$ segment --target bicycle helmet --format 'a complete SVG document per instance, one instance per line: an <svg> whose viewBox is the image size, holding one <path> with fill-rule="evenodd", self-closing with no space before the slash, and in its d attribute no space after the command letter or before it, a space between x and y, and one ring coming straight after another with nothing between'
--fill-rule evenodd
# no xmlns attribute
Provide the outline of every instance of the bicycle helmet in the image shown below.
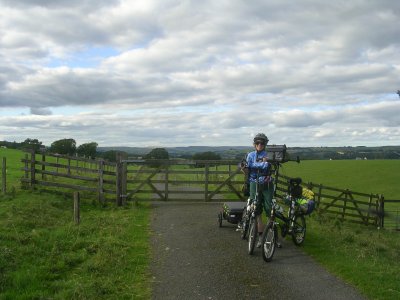
<svg viewBox="0 0 400 300"><path fill-rule="evenodd" d="M256 134L253 140L254 144L255 143L258 141L265 142L263 143L267 144L269 140L268 140L267 136L263 133L259 133L257 134Z"/></svg>

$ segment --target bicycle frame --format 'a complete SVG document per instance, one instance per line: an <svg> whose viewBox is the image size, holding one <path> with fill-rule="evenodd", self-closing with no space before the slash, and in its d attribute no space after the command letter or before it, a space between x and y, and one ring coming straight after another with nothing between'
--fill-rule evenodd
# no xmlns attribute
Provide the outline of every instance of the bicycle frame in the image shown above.
<svg viewBox="0 0 400 300"><path fill-rule="evenodd" d="M260 184L259 182L260 170L257 170L256 183L255 198L251 205L250 209L251 213L249 219L249 231L248 250L248 254L253 254L254 248L258 234L257 235L258 229L256 209L259 204L260 206ZM274 175L273 194L271 212L269 220L268 225L272 222L271 226L275 229L276 225L280 223L275 222L276 212L276 200L275 200L277 188L279 172L280 162L274 161L268 161L271 165L270 176ZM289 223L283 215L280 215L285 224L288 223L292 224L291 230L294 225L295 218L291 223ZM294 204L292 204L292 209L289 210L292 215L294 212ZM277 243L278 235L277 233L274 238L274 243ZM299 158L297 158L296 162L299 162ZM264 230L265 234L267 226ZM264 239L264 233L263 235L263 241ZM244 236L247 234L245 232Z"/></svg>
<svg viewBox="0 0 400 300"><path fill-rule="evenodd" d="M270 262L273 258L274 252L278 242L278 224L280 226L283 238L288 233L291 233L293 242L297 245L301 245L304 241L305 237L306 227L305 219L303 214L299 214L296 208L297 203L295 197L291 194L292 180L289 183L288 196L290 200L288 213L287 217L277 210L278 205L275 196L272 200L272 206L269 221L263 233L262 237L263 253L262 252L263 258L266 262ZM277 222L277 218L283 221L283 225L281 225ZM299 185L299 180L293 181Z"/></svg>
<svg viewBox="0 0 400 300"><path fill-rule="evenodd" d="M257 216L256 211L259 204L260 199L259 194L260 189L259 188L259 170L257 170L256 183L255 199L250 200L249 222L248 220L249 226L248 251L249 255L253 254L255 245L256 244L256 240L258 236L258 231Z"/></svg>

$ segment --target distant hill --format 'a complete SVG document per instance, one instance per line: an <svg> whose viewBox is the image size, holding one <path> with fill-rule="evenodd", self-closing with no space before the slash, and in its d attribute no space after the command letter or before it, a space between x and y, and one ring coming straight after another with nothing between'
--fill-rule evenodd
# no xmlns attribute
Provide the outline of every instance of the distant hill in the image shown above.
<svg viewBox="0 0 400 300"><path fill-rule="evenodd" d="M242 157L247 153L253 149L251 147L241 146L220 146L216 147L210 146L189 146L185 147L163 147L169 152L170 157L177 158L191 158L194 154L198 153L207 152L213 152L218 154L224 159L235 159L240 156ZM112 150L119 151L123 151L133 156L143 156L150 152L154 148L132 147L98 147L98 152L103 152Z"/></svg>
<svg viewBox="0 0 400 300"><path fill-rule="evenodd" d="M396 159L400 159L400 146L380 146L374 147L358 146L354 147L349 146L345 147L288 147L288 153L293 158L299 156L301 160L314 159ZM217 154L223 159L241 159L249 152L254 149L250 146L188 146L184 147L163 147L168 151L170 158L191 158L195 153L209 152L213 152ZM147 154L156 147L134 147L116 146L114 147L98 147L97 151L102 153L113 150L126 152L133 157L141 157ZM22 149L25 145L23 143L0 141L0 147L16 149Z"/></svg>
<svg viewBox="0 0 400 300"><path fill-rule="evenodd" d="M290 156L294 158L298 155L302 160L309 159L400 159L400 146L388 146L370 147L362 146L352 147L288 147L288 152ZM241 159L249 152L253 150L253 147L241 146L189 146L185 147L164 147L172 158L191 158L194 154L204 152L214 152L218 154L224 159ZM133 156L143 156L151 151L154 148L136 147L98 147L98 152L103 152L111 150L123 151Z"/></svg>

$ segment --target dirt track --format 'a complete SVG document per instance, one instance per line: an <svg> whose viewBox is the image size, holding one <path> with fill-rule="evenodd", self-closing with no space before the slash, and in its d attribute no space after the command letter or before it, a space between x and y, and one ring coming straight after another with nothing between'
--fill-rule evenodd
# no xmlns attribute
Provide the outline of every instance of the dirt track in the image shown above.
<svg viewBox="0 0 400 300"><path fill-rule="evenodd" d="M217 223L217 214L221 206L221 203L185 203L155 202L152 219L152 262L151 269L153 276L153 299L364 299L356 290L327 272L288 240L283 241L283 249L277 249L273 261L267 264L263 261L260 248L256 250L253 256L247 255L247 243L241 239L239 233L235 231L235 225L223 221L223 228L218 228Z"/></svg>

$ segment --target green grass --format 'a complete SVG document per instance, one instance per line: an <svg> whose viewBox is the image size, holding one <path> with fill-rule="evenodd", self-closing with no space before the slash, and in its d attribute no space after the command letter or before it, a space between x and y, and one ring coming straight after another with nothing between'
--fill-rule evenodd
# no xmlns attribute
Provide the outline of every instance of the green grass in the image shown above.
<svg viewBox="0 0 400 300"><path fill-rule="evenodd" d="M19 180L22 175L20 158L23 152L1 148L0 157L7 156L7 182L9 194L0 197L0 299L149 299L151 294L150 285L150 277L148 269L150 252L149 243L149 219L150 207L145 204L134 205L130 204L123 208L116 208L113 204L107 207L101 206L91 199L82 198L81 209L81 225L76 225L73 221L73 200L72 193L54 194L38 191L28 191L20 190Z"/></svg>
<svg viewBox="0 0 400 300"><path fill-rule="evenodd" d="M47 193L21 191L15 198L0 199L0 299L75 299L148 298L150 294L147 266L149 262L148 225L149 207L142 205L138 207L130 206L123 208L110 207L106 208L83 202L81 210L81 224L77 225L73 222L72 197L55 196Z"/></svg>
<svg viewBox="0 0 400 300"><path fill-rule="evenodd" d="M298 176L302 178L304 182L311 182L331 187L335 187L370 194L383 194L386 199L400 199L400 160L306 160L299 164L295 163L285 163L281 169L282 174L294 177Z"/></svg>
<svg viewBox="0 0 400 300"><path fill-rule="evenodd" d="M0 165L2 165L4 156L6 159L7 173L7 190L10 191L14 189L16 190L20 188L20 179L23 175L21 169L23 166L21 160L24 156L24 152L17 150L0 148ZM0 175L1 178L1 172Z"/></svg>
<svg viewBox="0 0 400 300"><path fill-rule="evenodd" d="M150 299L149 251L149 207L143 204L137 207L129 205L125 208L102 207L90 199L83 199L81 214L83 220L79 226L74 224L72 218L72 194L58 195L20 190L20 182L23 152L0 148L0 157L7 156L7 170L8 194L0 198L0 299L142 299ZM400 299L400 233L345 223L314 214L307 221L307 236L303 249L329 270L357 288L370 299ZM387 199L400 199L399 175L400 161L394 160L370 161L304 161L300 164L286 163L281 171L288 176L300 176L305 181L367 193L383 193Z"/></svg>
<svg viewBox="0 0 400 300"><path fill-rule="evenodd" d="M400 272L400 232L385 230L378 230L373 227L343 223L339 220L331 219L313 214L312 218L307 218L308 231L306 240L303 249L331 272L357 288L366 296L371 299L400 299ZM362 160L320 161L311 160L298 163L286 163L281 170L282 174L293 177L301 177L304 182L312 182L316 184L370 194L383 194L386 199L400 199L400 160ZM384 206L399 209L398 203Z"/></svg>
<svg viewBox="0 0 400 300"><path fill-rule="evenodd" d="M329 220L314 214L311 218L307 218L307 237L302 249L331 272L355 287L370 299L400 299L400 272L400 233L392 231L378 230L373 227L343 223L338 220Z"/></svg>

